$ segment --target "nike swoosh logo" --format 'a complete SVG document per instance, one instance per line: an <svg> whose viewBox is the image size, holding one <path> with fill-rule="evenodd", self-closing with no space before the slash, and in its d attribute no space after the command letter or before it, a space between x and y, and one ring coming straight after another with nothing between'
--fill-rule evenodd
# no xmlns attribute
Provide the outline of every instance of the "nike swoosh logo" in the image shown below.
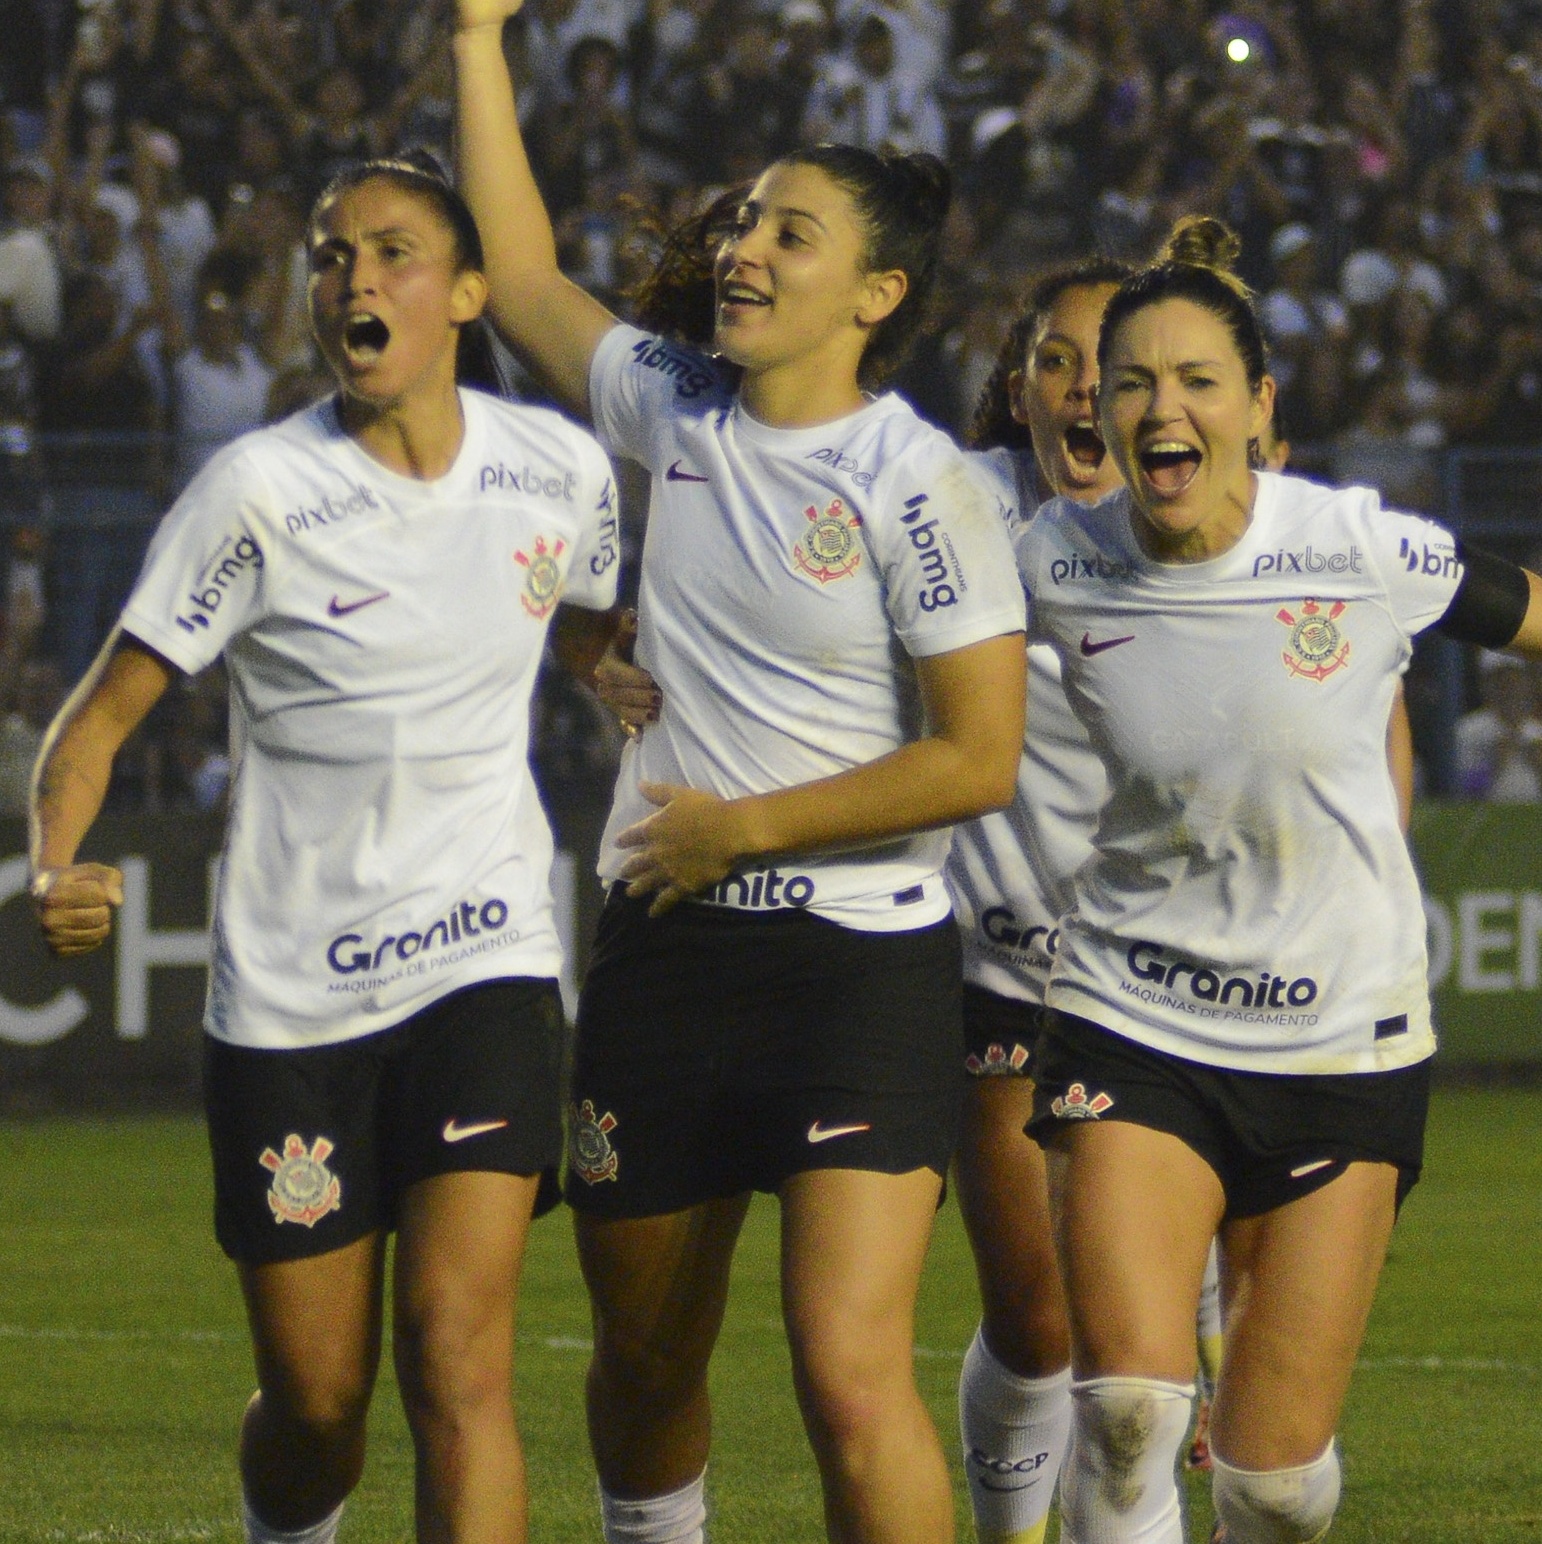
<svg viewBox="0 0 1542 1544"><path fill-rule="evenodd" d="M1090 657L1134 640L1136 635L1128 635L1095 642L1091 639L1090 633L1084 632L1080 645L1080 649L1083 656Z"/></svg>
<svg viewBox="0 0 1542 1544"><path fill-rule="evenodd" d="M681 470L681 463L678 459L668 467L666 474L666 480L673 481L685 481L701 483L708 483L708 477Z"/></svg>
<svg viewBox="0 0 1542 1544"><path fill-rule="evenodd" d="M842 1136L871 1130L871 1123L855 1123L828 1127L816 1120L810 1127L807 1133L808 1143L817 1144Z"/></svg>
<svg viewBox="0 0 1542 1544"><path fill-rule="evenodd" d="M335 593L328 606L328 613L334 617L339 618L388 598L391 592L381 592L356 601L343 603Z"/></svg>
<svg viewBox="0 0 1542 1544"><path fill-rule="evenodd" d="M507 1119L488 1121L462 1126L453 1118L446 1122L442 1132L443 1140L447 1143L456 1143L480 1135L507 1127L509 1123Z"/></svg>
<svg viewBox="0 0 1542 1544"><path fill-rule="evenodd" d="M1320 1170L1332 1164L1335 1160L1331 1158L1327 1158L1302 1165L1289 1171L1291 1178L1301 1178Z"/></svg>

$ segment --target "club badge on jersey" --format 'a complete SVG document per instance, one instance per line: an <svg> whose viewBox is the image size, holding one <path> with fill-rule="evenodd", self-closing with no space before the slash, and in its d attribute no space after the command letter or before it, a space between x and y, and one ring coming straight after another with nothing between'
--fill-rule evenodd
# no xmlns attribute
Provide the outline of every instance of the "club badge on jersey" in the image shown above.
<svg viewBox="0 0 1542 1544"><path fill-rule="evenodd" d="M570 1106L571 1124L570 1151L573 1170L590 1186L616 1178L619 1164L618 1155L609 1140L609 1134L619 1123L611 1112L597 1117L592 1100L584 1099L579 1105Z"/></svg>
<svg viewBox="0 0 1542 1544"><path fill-rule="evenodd" d="M803 512L811 524L793 548L794 561L799 570L824 584L848 577L860 566L862 551L854 532L862 523L861 516L848 513L841 498L835 497L821 513L813 504Z"/></svg>
<svg viewBox="0 0 1542 1544"><path fill-rule="evenodd" d="M1345 601L1336 600L1326 612L1315 599L1307 598L1299 609L1299 616L1283 606L1276 614L1277 620L1291 629L1287 650L1282 652L1282 661L1292 676L1321 682L1347 664L1350 652L1350 641L1343 637L1337 623L1347 608Z"/></svg>
<svg viewBox="0 0 1542 1544"><path fill-rule="evenodd" d="M341 1182L324 1163L336 1145L327 1137L319 1135L309 1149L299 1134L291 1133L285 1138L282 1157L270 1148L265 1149L257 1161L274 1174L267 1198L277 1224L292 1222L311 1228L320 1218L341 1207Z"/></svg>
<svg viewBox="0 0 1542 1544"><path fill-rule="evenodd" d="M562 576L558 560L565 549L565 543L559 538L549 549L544 536L536 536L532 555L518 549L513 553L514 561L528 570L525 588L520 601L528 613L537 620L545 619L558 603L562 588Z"/></svg>

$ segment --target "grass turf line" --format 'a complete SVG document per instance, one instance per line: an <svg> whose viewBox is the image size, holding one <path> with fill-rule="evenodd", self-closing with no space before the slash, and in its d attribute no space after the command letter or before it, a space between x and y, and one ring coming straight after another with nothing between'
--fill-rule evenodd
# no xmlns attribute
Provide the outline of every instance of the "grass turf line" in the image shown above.
<svg viewBox="0 0 1542 1544"><path fill-rule="evenodd" d="M211 1241L207 1150L197 1121L160 1118L0 1125L0 1539L9 1544L238 1544L234 1430L252 1381L235 1275ZM1344 1423L1347 1489L1334 1544L1540 1544L1542 1535L1542 1105L1538 1090L1453 1090L1436 1095L1426 1173L1399 1225ZM821 1539L818 1486L793 1404L777 1303L775 1203L758 1202L744 1231L729 1314L714 1367L716 1440L711 1475L714 1544ZM560 1543L597 1538L593 1482L583 1434L581 1381L590 1326L566 1221L560 1214L535 1228L522 1295L519 1364L521 1419L531 1466L533 1539ZM977 1316L972 1271L955 1206L941 1213L918 1319L918 1377L956 1468L955 1387L959 1359ZM344 1527L344 1544L411 1544L411 1455L386 1354L372 1418L370 1462ZM1203 1482L1190 1482L1191 1537L1205 1539L1210 1515ZM961 1486L957 1488L960 1539L970 1538Z"/></svg>

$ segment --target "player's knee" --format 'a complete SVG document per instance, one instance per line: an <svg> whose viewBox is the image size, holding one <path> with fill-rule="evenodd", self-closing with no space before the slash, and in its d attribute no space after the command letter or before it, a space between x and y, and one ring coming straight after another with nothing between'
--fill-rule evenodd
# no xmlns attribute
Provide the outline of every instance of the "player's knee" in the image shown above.
<svg viewBox="0 0 1542 1544"><path fill-rule="evenodd" d="M806 1420L812 1432L838 1447L861 1443L865 1434L875 1429L903 1402L913 1383L910 1343L888 1345L883 1336L865 1337L853 1327L851 1334L833 1334L827 1325L821 1333L795 1336L792 1344L795 1383Z"/></svg>
<svg viewBox="0 0 1542 1544"><path fill-rule="evenodd" d="M510 1397L512 1318L493 1326L462 1315L448 1314L397 1326L394 1350L399 1385L409 1415L450 1416Z"/></svg>
<svg viewBox="0 0 1542 1544"><path fill-rule="evenodd" d="M659 1337L644 1327L608 1319L599 1325L590 1377L599 1381L611 1395L667 1409L690 1399L704 1386L711 1349L711 1340L700 1346L690 1338Z"/></svg>
<svg viewBox="0 0 1542 1544"><path fill-rule="evenodd" d="M1213 1455L1213 1494L1217 1515L1226 1526L1230 1544L1314 1544L1326 1536L1337 1506L1341 1488L1341 1469L1336 1443L1331 1443L1325 1452L1309 1464L1285 1469L1257 1471L1239 1469Z"/></svg>
<svg viewBox="0 0 1542 1544"><path fill-rule="evenodd" d="M287 1379L281 1383L264 1385L253 1399L253 1409L262 1423L283 1433L288 1438L323 1451L350 1448L363 1438L371 1393L371 1381L348 1376L313 1376Z"/></svg>
<svg viewBox="0 0 1542 1544"><path fill-rule="evenodd" d="M1075 1381L1072 1386L1074 1424L1071 1453L1061 1481L1065 1539L1080 1544L1114 1538L1147 1544L1182 1536L1175 1472L1176 1456L1187 1430L1194 1390L1189 1386L1136 1377L1105 1377Z"/></svg>

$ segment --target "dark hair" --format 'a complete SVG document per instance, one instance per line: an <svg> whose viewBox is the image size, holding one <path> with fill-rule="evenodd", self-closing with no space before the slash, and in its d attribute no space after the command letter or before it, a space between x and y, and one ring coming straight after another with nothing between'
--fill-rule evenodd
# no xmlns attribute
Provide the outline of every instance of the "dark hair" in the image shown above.
<svg viewBox="0 0 1542 1544"><path fill-rule="evenodd" d="M327 183L312 205L308 223L308 241L315 241L318 224L329 206L348 191L380 178L431 203L454 237L456 272L484 269L483 247L474 217L462 196L451 184L440 162L428 150L412 149L387 157L374 158L346 166Z"/></svg>
<svg viewBox="0 0 1542 1544"><path fill-rule="evenodd" d="M1206 310L1226 326L1244 364L1248 386L1255 392L1267 371L1267 352L1248 288L1232 270L1242 246L1228 225L1212 217L1188 216L1176 222L1160 258L1125 281L1106 306L1100 330L1098 355L1100 370L1105 370L1113 339L1119 327L1134 313L1170 298L1186 299Z"/></svg>
<svg viewBox="0 0 1542 1544"><path fill-rule="evenodd" d="M823 172L849 195L867 243L863 262L868 273L902 270L908 281L906 293L894 311L873 329L859 365L859 382L865 389L883 384L904 361L926 321L940 261L942 231L951 199L951 175L941 159L926 153L875 152L844 144L818 144L783 155L777 165L809 165Z"/></svg>
<svg viewBox="0 0 1542 1544"><path fill-rule="evenodd" d="M909 281L906 293L894 311L873 329L859 366L859 382L865 389L883 384L903 362L925 320L939 265L942 229L951 196L951 177L941 160L927 154L881 154L846 145L821 144L792 151L774 165L808 165L822 171L849 196L865 240L864 267L869 273L901 269ZM740 186L716 198L707 208L662 235L662 250L653 271L631 294L638 326L666 333L698 348L710 347L715 313L714 267L718 247L731 234L738 209L749 192Z"/></svg>
<svg viewBox="0 0 1542 1544"><path fill-rule="evenodd" d="M991 375L980 392L964 442L974 449L1004 448L1032 450L1031 432L1013 416L1009 387L1010 375L1024 368L1030 342L1047 320L1048 314L1064 293L1077 289L1119 285L1131 276L1130 265L1111 258L1097 257L1072 265L1056 268L1038 277L1029 290L1001 345Z"/></svg>

